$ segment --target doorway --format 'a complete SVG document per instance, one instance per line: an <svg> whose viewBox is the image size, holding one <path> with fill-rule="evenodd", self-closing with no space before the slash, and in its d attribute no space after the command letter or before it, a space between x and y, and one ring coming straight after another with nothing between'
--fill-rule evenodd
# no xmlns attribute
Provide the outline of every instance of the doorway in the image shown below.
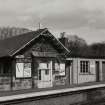
<svg viewBox="0 0 105 105"><path fill-rule="evenodd" d="M95 68L96 66L96 82L99 82L100 81L100 77L99 74L100 74L99 70L100 64L99 66L99 61L96 61L95 66L96 64Z"/></svg>
<svg viewBox="0 0 105 105"><path fill-rule="evenodd" d="M43 62L39 64L38 73L38 88L43 88L52 87L52 61L48 62Z"/></svg>
<svg viewBox="0 0 105 105"><path fill-rule="evenodd" d="M105 81L105 62L102 62L102 80Z"/></svg>

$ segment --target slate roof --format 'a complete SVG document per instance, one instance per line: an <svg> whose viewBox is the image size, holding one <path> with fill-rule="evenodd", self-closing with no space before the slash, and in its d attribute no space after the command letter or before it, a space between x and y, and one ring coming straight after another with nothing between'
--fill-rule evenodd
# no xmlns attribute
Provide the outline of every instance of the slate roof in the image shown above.
<svg viewBox="0 0 105 105"><path fill-rule="evenodd" d="M9 56L11 56L13 54L23 46L33 39L34 38L41 34L45 29L41 29L39 30L30 32L20 35L9 38L2 40L0 40L0 57Z"/></svg>
<svg viewBox="0 0 105 105"><path fill-rule="evenodd" d="M30 32L16 36L2 40L0 40L0 57L8 57L12 56L16 53L22 49L27 45L33 40L39 36L40 35L47 30L49 29L45 28L43 29L38 29L40 30ZM61 47L64 47L60 42L58 42ZM65 49L67 48L63 48Z"/></svg>

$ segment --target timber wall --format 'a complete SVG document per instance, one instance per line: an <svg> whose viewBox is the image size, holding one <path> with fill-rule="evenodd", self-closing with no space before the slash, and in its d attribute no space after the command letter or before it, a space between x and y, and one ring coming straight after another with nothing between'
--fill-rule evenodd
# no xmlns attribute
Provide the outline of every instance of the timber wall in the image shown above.
<svg viewBox="0 0 105 105"><path fill-rule="evenodd" d="M73 68L72 66L73 78L73 84L77 84L89 82L95 82L96 80L96 67L95 62L98 61L99 63L99 81L103 81L103 76L105 76L101 73L104 71L105 71L105 70L102 69L102 62L105 60L99 59L86 59L78 58L74 58L72 59L73 65L72 63ZM80 61L89 61L90 65L89 63L89 69L90 73L88 74L81 74L80 71Z"/></svg>

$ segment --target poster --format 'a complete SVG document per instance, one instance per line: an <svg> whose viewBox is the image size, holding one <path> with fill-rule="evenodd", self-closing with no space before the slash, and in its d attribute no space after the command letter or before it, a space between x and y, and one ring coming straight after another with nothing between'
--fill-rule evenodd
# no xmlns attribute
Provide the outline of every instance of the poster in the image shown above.
<svg viewBox="0 0 105 105"><path fill-rule="evenodd" d="M31 77L31 63L16 63L16 77L19 78Z"/></svg>
<svg viewBox="0 0 105 105"><path fill-rule="evenodd" d="M65 75L65 63L61 63L60 66L60 73L58 74L62 75Z"/></svg>
<svg viewBox="0 0 105 105"><path fill-rule="evenodd" d="M24 67L23 74L24 77L31 77L31 63L24 63Z"/></svg>

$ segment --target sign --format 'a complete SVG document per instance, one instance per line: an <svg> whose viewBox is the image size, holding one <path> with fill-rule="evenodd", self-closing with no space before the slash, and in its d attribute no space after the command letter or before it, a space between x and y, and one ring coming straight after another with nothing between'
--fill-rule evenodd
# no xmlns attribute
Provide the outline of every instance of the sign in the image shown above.
<svg viewBox="0 0 105 105"><path fill-rule="evenodd" d="M58 74L62 76L66 75L65 74L65 63L55 63L55 70L59 72Z"/></svg>
<svg viewBox="0 0 105 105"><path fill-rule="evenodd" d="M64 76L65 74L65 65L66 64L62 63L60 65L60 73L59 74Z"/></svg>
<svg viewBox="0 0 105 105"><path fill-rule="evenodd" d="M17 55L16 58L24 58L24 55Z"/></svg>
<svg viewBox="0 0 105 105"><path fill-rule="evenodd" d="M23 65L25 64L21 63L16 63L16 77L19 78L23 77Z"/></svg>
<svg viewBox="0 0 105 105"><path fill-rule="evenodd" d="M40 57L57 57L58 54L53 52L38 52L34 51L32 52L33 56Z"/></svg>

